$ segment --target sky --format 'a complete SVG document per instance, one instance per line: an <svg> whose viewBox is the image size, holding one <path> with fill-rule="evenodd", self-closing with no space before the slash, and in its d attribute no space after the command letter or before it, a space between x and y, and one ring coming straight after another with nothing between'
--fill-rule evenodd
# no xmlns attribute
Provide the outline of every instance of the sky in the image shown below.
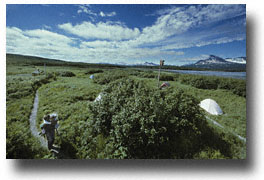
<svg viewBox="0 0 264 180"><path fill-rule="evenodd" d="M115 4L94 4L90 5L86 4L54 4L56 5L47 4L37 5L25 4L18 5L9 3L6 7L6 52L16 54L28 55L77 62L100 63L111 63L134 64L148 62L159 63L159 59L165 59L165 64L174 65L181 65L193 63L199 60L207 58L210 54L225 58L246 56L246 5L223 4L211 5L201 4L203 5L137 4L125 4L121 5Z"/></svg>

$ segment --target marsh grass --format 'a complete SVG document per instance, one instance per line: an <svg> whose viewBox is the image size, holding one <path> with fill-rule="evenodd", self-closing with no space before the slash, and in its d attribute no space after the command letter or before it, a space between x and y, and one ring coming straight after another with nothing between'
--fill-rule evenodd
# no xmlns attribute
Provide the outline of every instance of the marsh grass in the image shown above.
<svg viewBox="0 0 264 180"><path fill-rule="evenodd" d="M104 68L103 71L91 68L85 68L65 66L46 66L46 73L51 75L51 79L44 81L45 75L32 77L31 73L37 68L44 71L44 66L26 65L18 65L9 63L7 67L6 105L7 123L7 158L53 158L41 148L39 142L30 134L29 121L28 121L33 104L35 92L38 89L39 94L38 125L40 124L44 115L53 112L58 112L60 121L60 136L56 136L56 143L63 147L63 155L59 158L88 158L85 152L92 152L94 158L105 158L106 156L100 153L103 149L107 148L106 143L109 139L100 134L92 140L90 131L85 131L89 126L91 113L88 106L92 105L94 100L102 90L110 83L123 78L128 78L143 82L148 87L158 91L157 82L157 72L145 71L130 69L110 69ZM208 121L209 125L218 136L219 144L205 148L192 157L196 159L212 159L231 158L244 159L246 156L246 145L229 132L233 132L243 137L246 137L246 98L235 94L231 90L225 89L207 89L194 87L190 84L181 82L182 75L167 73L161 73L161 82L168 81L171 85L166 91L171 92L181 90L194 97L199 101L208 98L214 99L222 109L225 115L220 116L214 116L204 113L212 119L216 121L225 127L224 129L216 127ZM231 152L226 152L219 147L222 141L227 142L231 145L227 149ZM58 75L64 72L71 72L76 76L70 77L63 77ZM95 147L88 146L89 141L95 141ZM96 78L93 80L89 79L90 74L94 74ZM30 148L30 153L24 153ZM232 154L227 157L226 154ZM35 90L34 85L37 85ZM225 79L220 80L225 81Z"/></svg>

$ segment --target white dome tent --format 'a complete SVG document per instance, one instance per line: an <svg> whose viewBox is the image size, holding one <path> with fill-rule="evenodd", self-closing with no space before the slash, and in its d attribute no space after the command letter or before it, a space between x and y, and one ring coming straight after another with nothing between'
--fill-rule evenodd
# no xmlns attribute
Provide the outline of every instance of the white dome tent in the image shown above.
<svg viewBox="0 0 264 180"><path fill-rule="evenodd" d="M100 93L96 98L94 101L95 102L101 101L103 94L104 93Z"/></svg>
<svg viewBox="0 0 264 180"><path fill-rule="evenodd" d="M223 113L223 112L220 107L216 102L217 101L215 101L211 99L206 99L202 101L201 101L199 105L201 108L205 110L209 113L213 115L222 115Z"/></svg>

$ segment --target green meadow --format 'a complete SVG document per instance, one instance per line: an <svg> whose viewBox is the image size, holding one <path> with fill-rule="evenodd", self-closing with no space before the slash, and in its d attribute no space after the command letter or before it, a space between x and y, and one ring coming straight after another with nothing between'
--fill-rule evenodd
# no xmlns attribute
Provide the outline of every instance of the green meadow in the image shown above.
<svg viewBox="0 0 264 180"><path fill-rule="evenodd" d="M6 127L7 131L6 138L6 157L12 159L54 159L58 158L69 159L246 159L246 143L237 137L237 135L246 138L246 81L237 79L178 74L161 72L160 83L169 82L170 86L164 89L158 89L157 84L158 71L145 70L106 65L97 65L77 63L70 63L23 56L7 55L6 80ZM47 148L42 147L38 139L31 134L29 120L37 90L39 97L37 120L38 131L44 115L54 112L59 114L59 133L56 137L55 144L59 145L60 150L58 154L50 153ZM214 99L225 113L218 116L210 115L198 106L199 102L207 98ZM33 77L32 72L37 69L44 72L39 75ZM101 92L102 98L99 102L94 100ZM215 125L211 120L218 122L223 128ZM90 79L90 75L94 75L94 79Z"/></svg>

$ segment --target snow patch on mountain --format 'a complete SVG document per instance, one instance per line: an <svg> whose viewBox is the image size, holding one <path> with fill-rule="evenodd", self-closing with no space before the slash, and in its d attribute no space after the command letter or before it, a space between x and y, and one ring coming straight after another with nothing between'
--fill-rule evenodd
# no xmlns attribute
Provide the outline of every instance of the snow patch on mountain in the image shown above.
<svg viewBox="0 0 264 180"><path fill-rule="evenodd" d="M237 57L235 58L226 58L225 60L229 62L242 64L246 64L246 57Z"/></svg>

